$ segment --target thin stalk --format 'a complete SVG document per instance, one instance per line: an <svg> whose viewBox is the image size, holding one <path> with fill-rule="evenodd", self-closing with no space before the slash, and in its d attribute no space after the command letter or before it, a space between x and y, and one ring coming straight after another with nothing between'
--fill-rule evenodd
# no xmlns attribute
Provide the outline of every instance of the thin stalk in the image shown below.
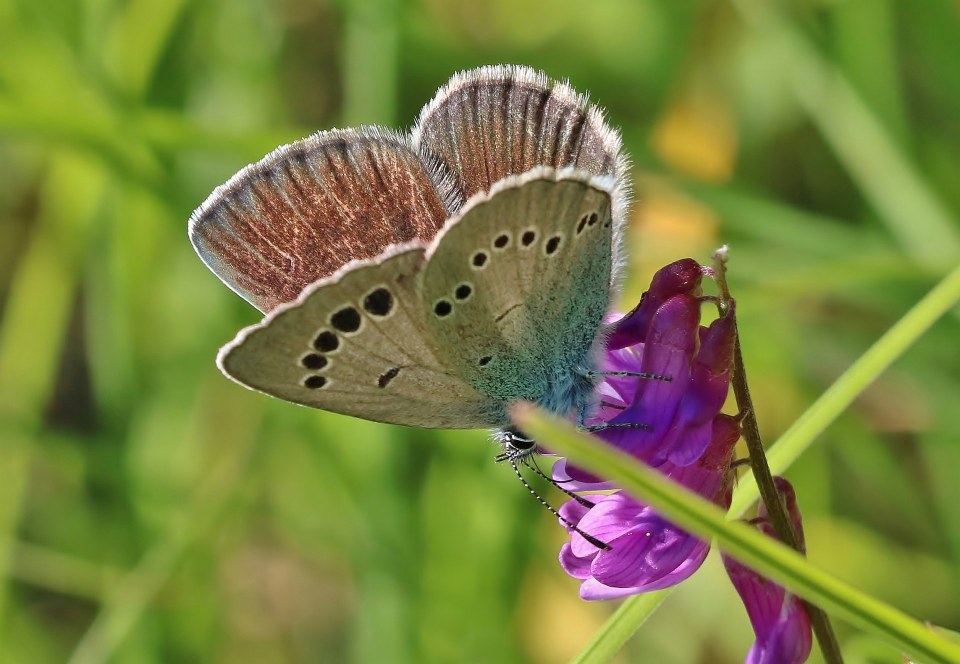
<svg viewBox="0 0 960 664"><path fill-rule="evenodd" d="M780 540L798 552L803 553L786 508L776 488L767 460L757 421L747 380L738 328L734 319L735 338L734 349L734 364L731 382L739 411L742 415L740 422L741 434L747 446L751 469L763 501L767 509L768 518ZM818 607L804 600L805 606L826 664L843 664L842 655L832 626L826 613ZM724 302L732 303L726 277L726 251L720 250L715 255L716 280Z"/></svg>

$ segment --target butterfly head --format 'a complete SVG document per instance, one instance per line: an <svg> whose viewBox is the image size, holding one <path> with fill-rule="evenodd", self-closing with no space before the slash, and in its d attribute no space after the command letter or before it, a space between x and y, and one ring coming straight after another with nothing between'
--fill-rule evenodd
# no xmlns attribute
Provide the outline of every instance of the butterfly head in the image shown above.
<svg viewBox="0 0 960 664"><path fill-rule="evenodd" d="M539 447L536 441L515 427L508 427L497 430L493 433L493 438L502 447L502 452L496 458L497 462L506 461L514 464L539 451Z"/></svg>

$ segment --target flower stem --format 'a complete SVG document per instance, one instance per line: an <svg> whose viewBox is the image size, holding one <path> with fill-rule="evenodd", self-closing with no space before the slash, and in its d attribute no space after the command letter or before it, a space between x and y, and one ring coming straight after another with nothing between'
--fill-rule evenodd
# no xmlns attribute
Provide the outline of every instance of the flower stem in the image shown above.
<svg viewBox="0 0 960 664"><path fill-rule="evenodd" d="M735 336L733 373L731 382L738 408L741 413L741 432L749 453L750 465L762 499L767 509L768 517L780 540L792 548L802 553L797 535L794 530L785 506L778 493L767 460L748 386L738 328L734 319ZM840 648L828 616L819 608L805 601L805 606L826 664L843 664ZM726 278L726 248L714 253L717 284L720 290L723 302L732 302Z"/></svg>

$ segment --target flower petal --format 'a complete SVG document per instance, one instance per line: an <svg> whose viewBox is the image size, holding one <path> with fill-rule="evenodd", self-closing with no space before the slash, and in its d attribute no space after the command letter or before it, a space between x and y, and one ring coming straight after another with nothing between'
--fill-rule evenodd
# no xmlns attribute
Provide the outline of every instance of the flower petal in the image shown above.
<svg viewBox="0 0 960 664"><path fill-rule="evenodd" d="M764 640L757 639L748 654L745 664L801 664L806 661L812 648L812 631L808 615L799 599L789 595L779 618Z"/></svg>
<svg viewBox="0 0 960 664"><path fill-rule="evenodd" d="M680 466L688 466L698 461L712 441L713 425L712 420L705 422L674 427L662 444L663 451L654 459L654 463L660 458L664 458L671 463Z"/></svg>
<svg viewBox="0 0 960 664"><path fill-rule="evenodd" d="M618 429L614 428L601 431L599 435L609 443L627 452L640 457L654 449L668 433L687 386L691 359L696 348L700 308L698 299L688 296L675 296L662 305L652 320L639 371L645 373L666 376L671 380L642 379L638 381L638 387L632 403L622 412L611 420L612 424L645 424L649 430Z"/></svg>
<svg viewBox="0 0 960 664"><path fill-rule="evenodd" d="M592 601L616 599L636 594L641 591L636 588L614 588L603 584L591 577L582 582L580 588L580 597L585 600Z"/></svg>
<svg viewBox="0 0 960 664"><path fill-rule="evenodd" d="M699 350L691 362L689 378L676 415L674 427L665 441L661 445L660 452L654 459L654 464L665 458L678 465L689 465L699 459L710 440L713 419L720 411L728 394L735 336L733 309L732 303L726 314L712 323L707 329L701 329Z"/></svg>
<svg viewBox="0 0 960 664"><path fill-rule="evenodd" d="M651 319L661 304L674 295L684 294L695 295L699 294L704 268L692 259L688 258L676 261L660 269L653 277L650 288L643 296L639 304L630 312L611 325L607 341L607 350L614 350L643 342L646 338Z"/></svg>
<svg viewBox="0 0 960 664"><path fill-rule="evenodd" d="M588 512L591 509L572 499L562 504L558 511L561 518L574 526L578 525L581 520ZM570 531L569 527L564 523L563 525Z"/></svg>
<svg viewBox="0 0 960 664"><path fill-rule="evenodd" d="M595 504L577 525L579 529L604 542L610 543L620 537L643 527L641 516L647 508L633 500L626 494L619 492L613 494L596 496ZM582 557L595 553L598 549L579 534L574 532L571 536L571 543L575 554Z"/></svg>
<svg viewBox="0 0 960 664"><path fill-rule="evenodd" d="M574 554L570 543L565 543L561 548L559 556L559 561L562 568L567 574L574 578L581 579L587 579L591 577L590 566L591 568L592 557L580 557Z"/></svg>
<svg viewBox="0 0 960 664"><path fill-rule="evenodd" d="M812 646L811 627L806 609L801 600L780 586L727 555L723 555L723 561L732 582L743 602L757 639L746 660L748 664L801 664L806 661ZM775 477L774 480L794 523L795 530L802 541L802 525L794 491L791 485L783 477ZM761 507L759 514L759 529L774 538L773 527L766 520L766 510Z"/></svg>
<svg viewBox="0 0 960 664"><path fill-rule="evenodd" d="M599 491L614 488L610 482L600 480L596 476L569 463L567 459L561 458L552 466L551 475L554 481L560 484L562 488L575 492L584 491Z"/></svg>
<svg viewBox="0 0 960 664"><path fill-rule="evenodd" d="M580 587L580 597L585 600L592 601L614 599L667 588L683 581L693 574L702 564L709 550L709 545L705 542L701 541L689 557L674 571L662 577L657 581L636 586L623 588L617 588L605 585L592 577L584 580Z"/></svg>
<svg viewBox="0 0 960 664"><path fill-rule="evenodd" d="M803 533L802 519L797 502L796 493L790 482L783 477L775 476L774 482L781 499L787 509L795 533L798 537L801 551L805 553L805 545ZM761 503L758 509L758 517L761 521L760 529L770 536L775 536L773 525L764 521L769 515L765 504Z"/></svg>
<svg viewBox="0 0 960 664"><path fill-rule="evenodd" d="M638 524L639 528L610 542L611 550L599 552L594 559L591 570L595 578L606 585L617 587L642 586L656 582L679 567L694 551L699 540L662 519L656 516Z"/></svg>

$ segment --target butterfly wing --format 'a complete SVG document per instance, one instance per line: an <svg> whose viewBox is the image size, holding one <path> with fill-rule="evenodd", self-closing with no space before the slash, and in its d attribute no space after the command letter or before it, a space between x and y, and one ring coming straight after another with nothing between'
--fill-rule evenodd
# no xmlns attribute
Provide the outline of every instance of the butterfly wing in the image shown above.
<svg viewBox="0 0 960 664"><path fill-rule="evenodd" d="M447 206L431 179L430 167L420 159L407 138L385 129L369 128L322 132L272 152L259 162L244 169L219 188L192 214L189 227L191 241L203 261L231 288L262 311L270 311L283 302L295 300L306 286L331 274L351 260L378 257L388 246L419 239L430 242L447 218Z"/></svg>
<svg viewBox="0 0 960 664"><path fill-rule="evenodd" d="M447 200L464 200L479 192L487 191L502 178L525 173L541 165L556 168L573 167L588 175L611 177L613 252L611 287L616 290L624 261L622 237L629 205L629 161L621 151L620 134L606 123L602 111L565 83L553 81L542 73L522 65L487 66L457 74L423 107L412 133L412 143L425 160L435 162L434 172L444 175L443 189Z"/></svg>
<svg viewBox="0 0 960 664"><path fill-rule="evenodd" d="M202 260L235 291L269 315L222 350L218 363L228 375L248 386L297 403L374 420L425 427L471 428L506 424L505 404L519 398L534 399L558 411L575 404L564 384L587 363L611 289L612 241L625 215L625 161L619 152L619 136L604 123L599 111L567 87L522 67L489 67L456 76L422 112L411 139L377 128L324 132L275 151L216 190L190 219L190 237ZM470 264L481 247L489 247L488 269ZM462 215L444 224L448 211L461 209ZM558 172L542 165L577 169ZM462 199L481 191L464 206Z"/></svg>
<svg viewBox="0 0 960 664"><path fill-rule="evenodd" d="M481 194L467 203L461 215L451 220L432 245L422 279L427 321L446 364L453 367L482 393L496 401L533 400L560 412L579 404L570 393L575 374L586 369L610 296L612 227L611 194L615 184L612 178L595 177L569 169L561 171L543 167L520 176L511 176L497 184L489 194Z"/></svg>
<svg viewBox="0 0 960 664"><path fill-rule="evenodd" d="M415 281L424 264L424 247L419 244L390 248L382 257L349 264L335 274L307 288L297 301L277 307L259 324L247 328L219 353L218 364L228 376L249 387L296 403L371 420L413 426L439 428L474 428L501 425L507 420L502 405L488 399L454 373L434 354Z"/></svg>
<svg viewBox="0 0 960 664"><path fill-rule="evenodd" d="M510 175L519 175L539 166L572 167L589 174L610 176L615 179L615 188L624 189L627 163L620 151L620 135L606 124L600 111L566 84L552 81L540 72L521 66L487 66L455 75L422 110L413 132L413 143L422 154L439 160L443 166L455 175L465 198L489 189L499 180Z"/></svg>

